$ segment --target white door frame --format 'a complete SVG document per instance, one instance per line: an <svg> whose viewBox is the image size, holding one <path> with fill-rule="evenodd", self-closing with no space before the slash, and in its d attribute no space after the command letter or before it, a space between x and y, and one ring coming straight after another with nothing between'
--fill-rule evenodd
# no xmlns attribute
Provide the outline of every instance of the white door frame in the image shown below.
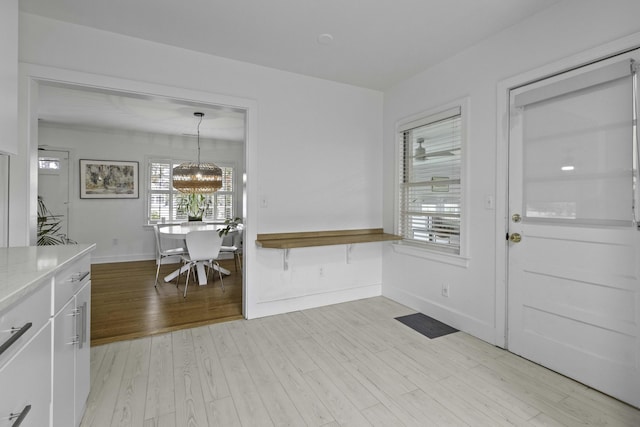
<svg viewBox="0 0 640 427"><path fill-rule="evenodd" d="M10 246L20 246L34 244L36 236L37 194L37 151L38 147L37 116L38 88L41 83L53 83L128 93L154 98L166 98L210 105L221 105L244 109L246 113L245 163L246 177L243 197L245 201L242 216L244 220L246 237L244 241L251 242L255 240L259 214L258 205L257 176L257 147L258 105L257 100L202 91L125 79L26 63L19 63L19 152L12 163L10 185L9 222L9 233ZM251 273L254 269L256 245L246 245L243 278L243 317L251 318Z"/></svg>
<svg viewBox="0 0 640 427"><path fill-rule="evenodd" d="M640 48L640 33L631 35L563 59L559 61L526 72L499 82L497 86L496 137L497 144L496 199L496 252L495 263L496 281L495 308L496 330L495 345L505 348L509 347L507 340L508 332L507 316L508 316L507 298L508 286L507 278L508 262L507 242L506 238L508 230L508 212L509 116L510 109L509 94L511 89L558 74L562 72L622 53L629 50Z"/></svg>

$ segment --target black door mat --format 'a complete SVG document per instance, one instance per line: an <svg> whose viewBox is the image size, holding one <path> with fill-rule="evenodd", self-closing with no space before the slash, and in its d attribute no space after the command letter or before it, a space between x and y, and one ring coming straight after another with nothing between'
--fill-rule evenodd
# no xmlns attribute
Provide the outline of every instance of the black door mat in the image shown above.
<svg viewBox="0 0 640 427"><path fill-rule="evenodd" d="M425 336L431 339L457 332L458 330L437 320L425 315L421 313L417 313L395 318L397 320Z"/></svg>

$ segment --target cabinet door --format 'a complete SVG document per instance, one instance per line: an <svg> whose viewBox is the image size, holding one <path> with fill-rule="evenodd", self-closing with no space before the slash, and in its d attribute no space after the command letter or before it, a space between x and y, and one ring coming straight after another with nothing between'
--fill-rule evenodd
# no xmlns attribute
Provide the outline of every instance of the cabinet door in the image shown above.
<svg viewBox="0 0 640 427"><path fill-rule="evenodd" d="M76 351L75 382L75 426L79 425L83 415L90 388L90 332L91 314L90 305L91 293L91 282L88 282L76 296L76 305L78 314L76 323L78 334L78 343Z"/></svg>
<svg viewBox="0 0 640 427"><path fill-rule="evenodd" d="M23 417L20 427L40 427L49 425L49 411L51 395L51 324L47 323L45 327L23 348L19 351L11 361L0 370L0 427L10 427L16 423L18 417Z"/></svg>
<svg viewBox="0 0 640 427"><path fill-rule="evenodd" d="M51 301L51 289L50 280L32 294L25 298L19 302L6 312L0 314L0 343L5 349L0 354L0 368L12 358L45 324L49 322Z"/></svg>
<svg viewBox="0 0 640 427"><path fill-rule="evenodd" d="M75 366L75 354L77 338L76 333L76 317L75 300L72 298L53 319L53 381L52 414L53 426L74 426L75 417L74 410Z"/></svg>

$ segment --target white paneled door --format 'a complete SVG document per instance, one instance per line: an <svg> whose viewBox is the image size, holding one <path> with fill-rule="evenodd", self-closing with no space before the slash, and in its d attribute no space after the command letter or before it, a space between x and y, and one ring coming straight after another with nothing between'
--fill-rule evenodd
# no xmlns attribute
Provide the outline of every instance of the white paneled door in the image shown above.
<svg viewBox="0 0 640 427"><path fill-rule="evenodd" d="M57 240L64 240L69 238L68 226L69 204L69 152L65 151L38 149L38 193L52 218L48 221L48 226L52 226L55 223L56 230L52 237Z"/></svg>
<svg viewBox="0 0 640 427"><path fill-rule="evenodd" d="M633 59L640 59L636 51L515 89L511 94L509 162L508 305L508 349L513 352L640 408L640 280L640 232L634 219L637 167L637 130L634 124L635 82Z"/></svg>

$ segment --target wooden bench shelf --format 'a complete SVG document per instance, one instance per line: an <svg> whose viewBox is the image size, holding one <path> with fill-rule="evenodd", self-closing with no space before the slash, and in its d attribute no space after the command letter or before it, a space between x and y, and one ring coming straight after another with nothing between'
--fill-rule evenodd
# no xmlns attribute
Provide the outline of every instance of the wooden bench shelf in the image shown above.
<svg viewBox="0 0 640 427"><path fill-rule="evenodd" d="M401 236L385 233L382 228L376 228L372 229L359 229L309 232L276 233L270 234L257 234L256 245L263 248L286 249L320 246L363 243L402 240Z"/></svg>

